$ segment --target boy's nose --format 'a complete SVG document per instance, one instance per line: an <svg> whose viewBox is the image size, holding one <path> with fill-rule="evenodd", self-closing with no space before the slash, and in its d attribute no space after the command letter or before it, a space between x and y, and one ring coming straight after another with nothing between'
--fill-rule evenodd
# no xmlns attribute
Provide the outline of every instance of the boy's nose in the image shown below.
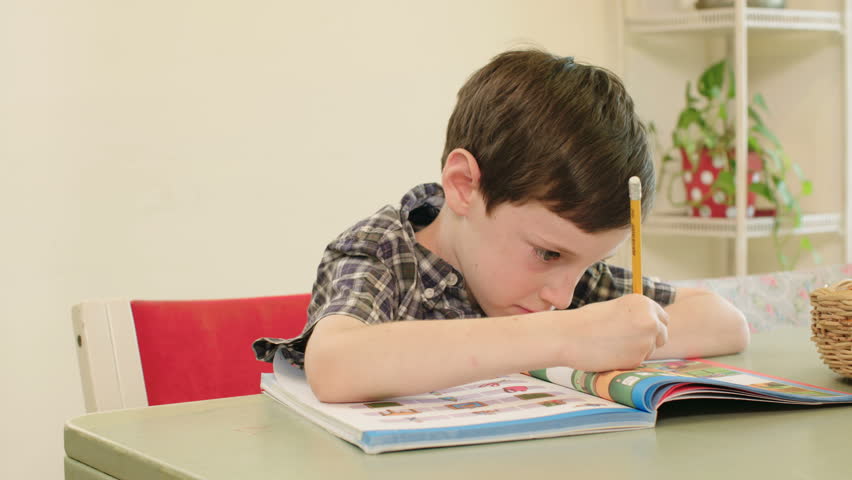
<svg viewBox="0 0 852 480"><path fill-rule="evenodd" d="M573 290L567 293L564 291L558 292L555 290L547 288L542 290L541 299L548 305L556 309L567 309L571 302L573 294Z"/></svg>
<svg viewBox="0 0 852 480"><path fill-rule="evenodd" d="M542 287L539 297L549 305L559 309L566 309L570 306L573 296L574 290L579 279L579 275L571 273L561 275Z"/></svg>

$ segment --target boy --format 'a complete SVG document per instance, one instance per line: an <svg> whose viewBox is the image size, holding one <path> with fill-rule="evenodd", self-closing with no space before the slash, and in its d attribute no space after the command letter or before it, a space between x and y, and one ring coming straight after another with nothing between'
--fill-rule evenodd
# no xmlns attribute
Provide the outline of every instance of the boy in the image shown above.
<svg viewBox="0 0 852 480"><path fill-rule="evenodd" d="M278 349L294 364L304 366L310 386L320 400L328 402L364 401L426 392L500 375L558 365L593 371L630 368L649 358L704 356L738 352L748 344L748 332L742 313L717 295L643 279L644 295L630 294L631 272L603 263L629 235L628 178L639 175L643 188L643 212L652 206L655 179L645 131L620 80L609 71L538 51L512 51L501 54L474 74L459 91L458 101L448 125L440 184L419 185L405 195L399 208L388 206L344 232L328 246L320 264L304 333L292 340L260 339L253 344L258 358L270 361Z"/></svg>

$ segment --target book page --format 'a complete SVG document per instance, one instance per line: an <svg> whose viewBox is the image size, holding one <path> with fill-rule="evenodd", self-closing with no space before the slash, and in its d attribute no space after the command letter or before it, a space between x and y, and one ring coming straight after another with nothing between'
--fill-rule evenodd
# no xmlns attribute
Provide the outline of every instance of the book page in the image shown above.
<svg viewBox="0 0 852 480"><path fill-rule="evenodd" d="M604 399L635 408L651 411L646 405L634 401L634 390L641 381L651 377L662 376L672 381L679 381L670 373L642 367L634 370L617 370L602 372L588 372L567 367L553 367L545 369L533 371L529 373L538 378Z"/></svg>
<svg viewBox="0 0 852 480"><path fill-rule="evenodd" d="M835 400L852 401L852 395L845 393L802 383L792 380L775 377L756 372L752 372L727 365L707 359L695 358L696 359L656 361L643 364L643 369L672 373L691 379L707 379L712 383L746 388L750 391L774 397L791 398L816 401Z"/></svg>
<svg viewBox="0 0 852 480"><path fill-rule="evenodd" d="M684 383L709 385L708 389L716 393L734 388L748 391L767 398L814 403L834 401L852 401L852 395L742 370L706 359L674 359L644 362L641 367L633 370L620 370L605 372L586 372L565 367L557 367L531 372L536 377L625 405L650 411L675 392L674 387ZM691 387L690 396L696 396L702 390Z"/></svg>
<svg viewBox="0 0 852 480"><path fill-rule="evenodd" d="M282 366L276 364L275 373L277 386L263 387L286 404L286 399L294 400L316 412L353 426L363 431L390 429L425 429L471 425L536 418L563 414L588 415L595 411L632 410L622 405L521 374L509 375L424 394L370 402L329 404L317 400L304 378L303 372L288 365Z"/></svg>

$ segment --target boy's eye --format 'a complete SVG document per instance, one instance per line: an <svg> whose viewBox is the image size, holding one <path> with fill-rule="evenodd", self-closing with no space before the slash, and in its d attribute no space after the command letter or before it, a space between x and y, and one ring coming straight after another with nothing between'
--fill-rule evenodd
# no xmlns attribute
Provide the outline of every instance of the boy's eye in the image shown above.
<svg viewBox="0 0 852 480"><path fill-rule="evenodd" d="M550 262L556 260L560 258L560 253L536 247L535 247L534 251L536 256L541 260L545 262Z"/></svg>

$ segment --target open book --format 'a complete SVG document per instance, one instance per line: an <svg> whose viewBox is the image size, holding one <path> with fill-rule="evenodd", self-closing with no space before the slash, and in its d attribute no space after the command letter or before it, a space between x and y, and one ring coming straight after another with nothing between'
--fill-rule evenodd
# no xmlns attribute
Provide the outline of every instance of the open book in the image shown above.
<svg viewBox="0 0 852 480"><path fill-rule="evenodd" d="M747 371L704 359L672 360L647 362L635 370L592 373L559 367L485 380L426 394L362 403L329 404L317 401L300 370L289 365L283 357L275 355L273 374L262 374L261 385L264 392L336 435L370 453L430 447L505 441L646 428L655 426L657 407L668 401L695 398L713 398L808 405L852 403L852 395Z"/></svg>

